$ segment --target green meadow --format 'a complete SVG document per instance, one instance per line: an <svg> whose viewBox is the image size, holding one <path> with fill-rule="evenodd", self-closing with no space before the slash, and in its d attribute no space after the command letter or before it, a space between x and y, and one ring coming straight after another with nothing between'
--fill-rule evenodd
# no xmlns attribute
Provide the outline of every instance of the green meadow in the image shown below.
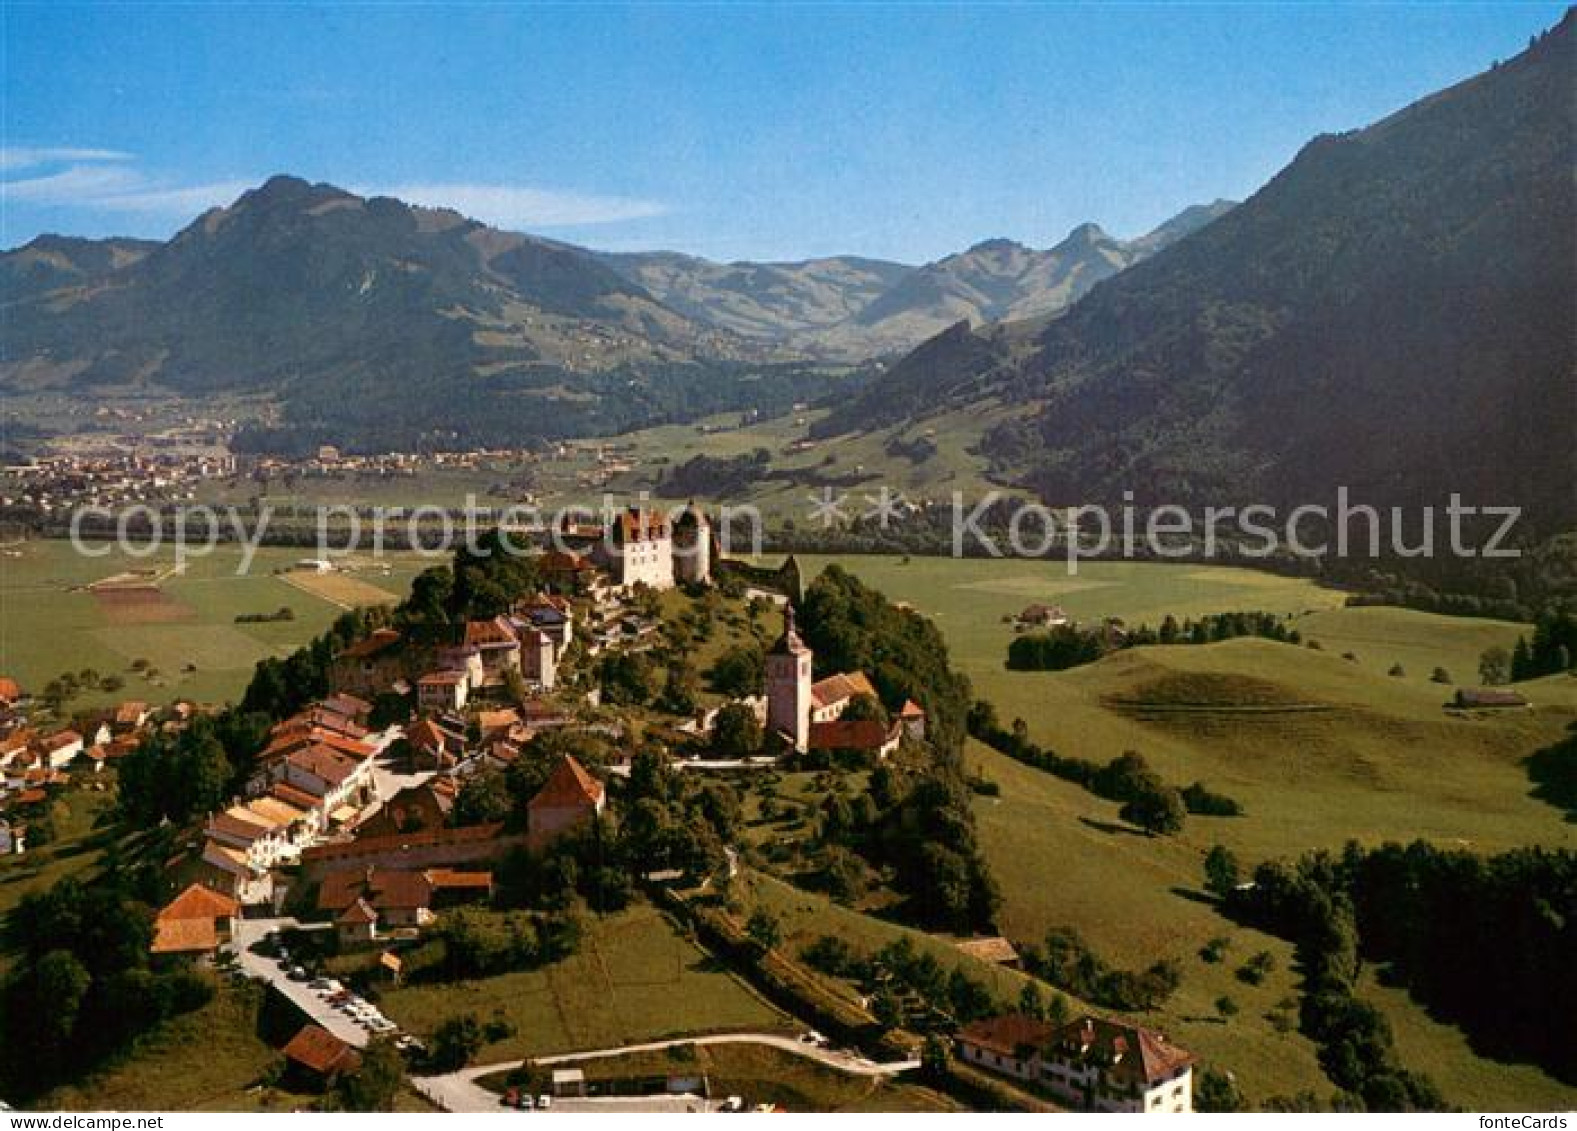
<svg viewBox="0 0 1577 1131"><path fill-rule="evenodd" d="M305 548L262 547L242 574L243 549L228 545L189 559L180 573L170 551L143 558L116 551L102 557L80 556L66 540L37 540L0 547L0 671L33 692L61 674L91 668L101 676L119 675L125 682L121 691L88 691L67 704L73 709L134 697L158 703L179 698L218 703L238 697L257 662L268 656L286 654L326 628L343 610L342 605L282 579L277 573L313 551ZM425 563L414 554L385 558L387 568L367 566L354 576L396 602ZM133 601L113 593L86 587L132 571L150 571L158 590ZM292 610L291 621L236 623L237 615L272 613L286 606ZM131 668L140 659L153 674Z"/></svg>
<svg viewBox="0 0 1577 1131"><path fill-rule="evenodd" d="M1119 806L971 741L966 756L971 771L999 785L1000 795L975 800L980 836L1005 897L1000 926L1011 939L1037 942L1053 926L1074 926L1104 960L1131 968L1174 957L1185 971L1181 990L1147 1020L1215 1065L1232 1070L1251 1099L1330 1089L1307 1041L1283 1020L1298 983L1287 944L1227 922L1200 893L1203 854L1216 842L1230 846L1246 865L1345 842L1424 839L1489 853L1527 844L1577 848L1577 828L1554 806L1533 797L1525 760L1577 722L1577 680L1556 676L1524 685L1532 711L1459 713L1445 709L1453 688L1429 679L1437 665L1464 684L1476 684L1478 655L1490 645L1510 646L1527 626L1379 608L1344 608L1344 595L1301 580L1227 568L1133 563L1083 563L1074 577L1059 563L820 556L801 558L807 579L832 560L935 620L947 637L953 660L1005 722L1022 717L1035 740L1064 754L1102 761L1136 749L1168 780L1180 786L1199 780L1243 803L1241 818L1191 817L1179 837L1145 837L1118 818ZM1251 608L1284 614L1317 648L1254 639L1135 649L1065 672L1009 672L1003 664L1015 628L1003 620L1029 603L1061 604L1078 621L1116 616L1132 624ZM1409 1065L1432 1074L1450 1101L1469 1107L1571 1108L1577 1093L1532 1067L1500 1064L1478 1056L1459 1031L1434 1021L1406 995L1374 984L1368 996L1386 1012ZM797 940L828 930L853 939L895 931L814 896L764 888L765 901L781 907ZM1240 981L1237 968L1263 950L1275 966L1260 985ZM1219 936L1229 940L1223 962L1205 962L1199 951ZM1223 1019L1215 1004L1230 997L1238 1012Z"/></svg>

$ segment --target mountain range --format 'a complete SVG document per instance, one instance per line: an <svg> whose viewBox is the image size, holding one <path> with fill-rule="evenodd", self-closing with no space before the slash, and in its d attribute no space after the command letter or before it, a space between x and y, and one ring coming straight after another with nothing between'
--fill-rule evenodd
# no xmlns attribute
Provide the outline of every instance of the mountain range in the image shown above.
<svg viewBox="0 0 1577 1131"><path fill-rule="evenodd" d="M1530 517L1558 525L1577 520L1577 172L1571 115L1577 16L1570 13L1522 54L1364 129L1314 139L1258 193L1211 224L1097 286L1055 318L974 327L962 321L917 348L818 425L821 436L883 427L955 407L997 402L1019 407L979 445L1001 477L1029 486L1050 501L1116 500L1130 490L1141 502L1334 503L1337 486L1368 503L1444 506L1451 491L1473 505L1521 505Z"/></svg>
<svg viewBox="0 0 1577 1131"><path fill-rule="evenodd" d="M450 210L419 207L278 175L225 207L206 212L167 242L42 236L0 257L6 328L0 387L13 391L153 386L185 394L258 393L283 405L282 426L246 436L243 443L278 450L307 450L327 438L351 449L462 443L493 444L542 437L593 434L731 409L777 410L837 388L848 365L876 349L905 350L960 315L985 320L1018 308L1053 308L1209 213L1198 209L1131 245L1110 239L1088 224L1051 252L995 241L919 269L849 256L790 264L715 264L674 254L612 255L489 227Z"/></svg>
<svg viewBox="0 0 1577 1131"><path fill-rule="evenodd" d="M1040 251L1008 239L993 239L919 267L847 256L783 263L719 263L671 252L604 254L602 260L677 312L757 341L787 346L816 356L852 360L908 350L959 320L977 323L1050 314L1077 300L1096 283L1187 236L1231 209L1231 201L1190 207L1146 235L1126 241L1111 237L1093 222L1079 225L1057 246Z"/></svg>
<svg viewBox="0 0 1577 1131"><path fill-rule="evenodd" d="M1132 494L1142 501L1329 502L1337 485L1372 503L1443 503L1452 491L1479 505L1519 504L1543 521L1577 520L1577 176L1570 111L1577 17L1570 13L1519 56L1363 129L1315 138L1248 202L1193 207L1148 235L1125 243L1085 224L1047 251L995 239L921 267L850 257L767 264L719 264L673 253L605 254L487 226L457 214L280 176L201 216L166 243L45 237L0 256L5 325L0 391L53 388L90 394L106 386L155 386L193 395L232 391L270 395L282 406L281 424L242 443L287 452L330 440L351 449L502 443L591 434L745 408L771 411L822 397L833 411L816 425L817 436L899 427L961 407L1009 407L978 447L996 475L1059 503ZM850 365L894 350L892 365Z"/></svg>

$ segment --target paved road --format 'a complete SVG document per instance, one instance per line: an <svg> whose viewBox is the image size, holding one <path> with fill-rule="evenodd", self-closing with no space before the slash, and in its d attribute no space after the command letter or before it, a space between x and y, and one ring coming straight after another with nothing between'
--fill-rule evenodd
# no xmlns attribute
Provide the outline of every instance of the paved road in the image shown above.
<svg viewBox="0 0 1577 1131"><path fill-rule="evenodd" d="M810 1045L793 1038L763 1033L734 1033L665 1040L606 1049L558 1054L533 1058L540 1066L607 1058L633 1052L653 1051L681 1045L755 1044L776 1048L817 1062L852 1075L868 1077L889 1076L920 1067L918 1059L879 1064L854 1054ZM474 1083L480 1077L518 1067L520 1060L471 1067L443 1076L414 1078L414 1085L443 1109L452 1112L505 1112L497 1095ZM630 1105L626 1110L672 1111L709 1110L697 1097L663 1097L623 1097ZM556 1101L554 1110L608 1110L606 1100ZM642 1102L660 1105L642 1108ZM582 1107L582 1103L596 1106Z"/></svg>
<svg viewBox="0 0 1577 1131"><path fill-rule="evenodd" d="M237 919L230 946L237 956L239 964L245 973L273 985L315 1022L339 1038L356 1047L364 1047L368 1042L370 1033L324 1001L304 983L289 981L285 971L274 959L253 952L249 949L273 929L294 929L302 926L295 919L287 917L256 919Z"/></svg>

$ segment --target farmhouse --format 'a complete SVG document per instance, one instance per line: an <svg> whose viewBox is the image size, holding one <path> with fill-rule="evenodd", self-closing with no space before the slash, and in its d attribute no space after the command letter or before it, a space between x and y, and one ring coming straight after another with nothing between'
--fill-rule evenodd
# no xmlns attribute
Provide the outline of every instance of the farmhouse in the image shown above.
<svg viewBox="0 0 1577 1131"><path fill-rule="evenodd" d="M1192 1054L1170 1043L1163 1034L1141 1027L1088 1016L1061 1027L1024 1015L1010 1014L979 1020L959 1031L954 1041L960 1059L990 1071L1038 1085L1077 1110L1136 1113L1179 1113L1192 1111Z"/></svg>
<svg viewBox="0 0 1577 1131"><path fill-rule="evenodd" d="M195 883L189 886L159 912L155 920L155 934L150 950L155 955L212 956L231 936L235 919L239 914L239 905L235 899Z"/></svg>

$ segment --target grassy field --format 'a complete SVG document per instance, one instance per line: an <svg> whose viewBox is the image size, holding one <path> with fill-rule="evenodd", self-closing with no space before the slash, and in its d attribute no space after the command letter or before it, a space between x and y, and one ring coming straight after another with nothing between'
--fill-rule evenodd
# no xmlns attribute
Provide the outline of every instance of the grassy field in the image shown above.
<svg viewBox="0 0 1577 1131"><path fill-rule="evenodd" d="M464 982L400 987L385 994L381 1003L389 1016L414 1033L431 1033L445 1018L471 1011L483 1020L500 1015L516 1027L516 1035L481 1050L479 1062L572 1051L596 1049L669 1037L729 1030L793 1031L790 1023L720 965L679 934L667 917L644 903L616 916L590 919L580 950L570 958L544 969Z"/></svg>
<svg viewBox="0 0 1577 1131"><path fill-rule="evenodd" d="M30 848L21 856L10 855L0 856L0 916L6 915L28 893L45 890L60 880L74 876L84 880L94 872L103 853L120 836L116 827L100 824L115 804L113 789L79 785L65 790L53 804L52 813L55 826L55 840Z"/></svg>
<svg viewBox="0 0 1577 1131"><path fill-rule="evenodd" d="M85 1111L128 1110L222 1111L289 1111L301 1102L297 1097L258 1085L259 1079L280 1055L256 1034L256 1013L249 995L225 987L200 1011L171 1020L141 1039L134 1047L78 1085L51 1092L37 1105L40 1109Z"/></svg>
<svg viewBox="0 0 1577 1131"><path fill-rule="evenodd" d="M69 703L71 710L135 697L160 703L180 697L216 703L237 697L260 658L287 653L320 632L352 602L397 601L426 562L413 554L386 559L388 570L368 565L353 575L290 575L294 585L280 573L310 550L260 547L246 574L237 575L243 551L231 545L189 560L184 572L176 573L170 553L139 559L120 554L99 558L82 557L67 542L50 540L10 545L0 557L0 670L34 692L61 673L91 668L103 675L120 675L126 683L120 691L86 693ZM133 571L151 571L158 589L130 593L110 587L86 588L110 577ZM236 615L271 613L287 606L295 614L289 622L235 623ZM134 660L146 659L156 671L152 677L129 669Z"/></svg>
<svg viewBox="0 0 1577 1131"><path fill-rule="evenodd" d="M1246 815L1232 819L1192 817L1179 838L1146 838L1119 821L1116 805L971 742L969 768L1001 786L1001 796L976 799L980 836L1005 896L1001 927L1015 940L1038 941L1051 926L1074 926L1104 959L1133 968L1170 956L1184 966L1183 988L1151 1021L1210 1062L1233 1070L1251 1098L1330 1090L1307 1040L1270 1020L1297 986L1287 945L1223 921L1198 895L1203 854L1213 842L1227 844L1247 863L1346 842L1418 838L1492 852L1523 844L1577 847L1577 830L1556 807L1533 797L1524 760L1577 721L1577 680L1554 676L1525 686L1535 710L1461 715L1442 709L1452 689L1428 680L1434 665L1475 683L1478 653L1492 644L1510 645L1524 625L1440 617L1392 609L1342 608L1340 594L1296 580L1223 568L1087 562L1076 577L1041 563L839 558L866 581L934 618L947 636L954 661L1006 721L1022 717L1036 740L1062 753L1100 761L1137 749L1170 782L1202 781L1242 802ZM1287 615L1321 650L1244 638L1213 645L1140 648L1062 673L1007 672L1002 663L1014 630L1001 618L1033 601L1061 604L1080 621L1115 615L1133 624L1235 609L1262 609ZM1403 995L1375 987L1411 1066L1432 1074L1458 1104L1494 1107L1519 1094L1525 1106L1570 1107L1577 1094L1530 1067L1500 1065L1477 1056L1454 1029L1434 1023ZM888 935L894 928L785 888L773 896L801 938L830 930L851 938ZM1236 978L1237 967L1260 950L1272 954L1276 969L1257 987ZM1206 963L1198 951L1220 935L1230 939L1225 962ZM1215 1002L1230 996L1239 1012L1222 1021ZM829 559L804 559L811 575ZM1405 677L1386 674L1399 661Z"/></svg>

